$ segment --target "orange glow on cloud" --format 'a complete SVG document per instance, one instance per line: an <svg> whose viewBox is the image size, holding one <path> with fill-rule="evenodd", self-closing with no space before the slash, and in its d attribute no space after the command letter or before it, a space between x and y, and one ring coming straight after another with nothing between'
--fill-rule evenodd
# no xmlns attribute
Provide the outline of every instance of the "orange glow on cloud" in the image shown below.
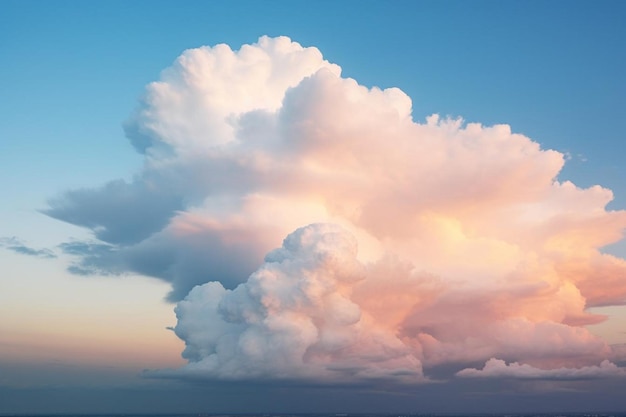
<svg viewBox="0 0 626 417"><path fill-rule="evenodd" d="M599 253L601 247L621 239L626 223L626 212L605 211L611 192L598 186L585 189L555 179L566 160L561 153L546 149L505 125L489 127L431 116L424 125L411 120L411 101L400 89L368 89L340 76L338 68L322 60L317 50L289 42L286 38L264 39L235 53L225 46L188 50L162 80L148 87L146 111L134 121L150 131L155 150L161 141L176 149L171 163L188 164L190 151L205 155L207 165L228 167L213 174L212 192L200 205L175 217L165 231L176 236L217 235L226 247L239 247L259 258L278 240L300 226L317 222L337 222L366 246L365 254L357 255L366 271L354 284L337 286L337 294L355 303L361 314L359 331L391 332L418 363L426 364L486 360L493 356L524 360L546 366L588 364L610 354L608 345L581 326L603 321L604 317L587 312L589 306L626 302L626 265L623 260ZM219 352L211 353L226 335L213 335L204 340L206 353L190 359L190 370L207 363L206 373L222 375ZM178 334L190 347L200 348L193 334L183 329L193 320L207 320L183 309L179 304ZM253 51L268 65L247 78L226 73L221 63L251 71L248 62ZM198 97L203 97L203 107L194 110L210 116L202 125L184 116L174 117L165 110L179 114ZM269 95L261 85L284 76L286 59L294 65L294 76ZM306 364L294 365L294 375L309 372ZM235 322L253 329L256 323L242 317ZM147 160L156 165L161 158L147 150ZM317 335L310 343L309 351L322 343ZM267 311L264 320L287 313ZM349 340L352 331L334 329ZM264 264L258 274L275 264ZM233 98L245 90L246 98ZM216 304L217 318L222 304ZM318 323L318 333L326 328Z"/></svg>
<svg viewBox="0 0 626 417"><path fill-rule="evenodd" d="M492 358L517 361L542 370L598 364L613 354L610 345L583 327L605 319L588 311L590 307L626 304L626 261L601 253L602 247L620 240L626 227L626 211L605 210L613 193L599 186L583 189L557 178L565 162L564 155L513 132L508 125L486 126L432 115L422 124L411 119L412 100L399 89L368 88L341 76L341 68L324 60L317 48L304 48L287 38L264 38L235 52L225 45L186 50L146 91L144 101L128 124L146 159L140 179L156 189L177 189L187 205L137 243L119 245L116 259L121 265L134 255L156 256L152 248L178 248L164 275L179 290L191 258L215 276L203 280L178 304L176 334L185 341L187 365L172 374L180 377L309 379L329 381L388 379L421 383L427 379L423 370L438 365L486 361L486 371L466 372L465 376L521 372L544 375L530 368L503 364ZM237 267L243 262L255 263L246 276ZM610 363L600 371L613 373Z"/></svg>

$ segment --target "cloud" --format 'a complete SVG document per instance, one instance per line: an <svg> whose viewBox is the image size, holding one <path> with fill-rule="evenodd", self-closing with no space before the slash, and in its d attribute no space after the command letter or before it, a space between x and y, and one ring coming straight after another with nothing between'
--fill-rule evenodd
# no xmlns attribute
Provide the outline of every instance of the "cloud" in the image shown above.
<svg viewBox="0 0 626 417"><path fill-rule="evenodd" d="M357 259L357 242L350 233L333 224L314 224L296 230L285 239L282 247L269 253L264 264L243 283L233 290L227 290L219 282L211 282L194 288L176 308L178 323L174 331L187 344L183 356L191 363L172 374L184 377L216 378L233 380L269 378L274 379L292 379L303 378L334 382L382 379L404 379L415 382L423 380L421 364L410 349L389 329L379 325L351 299L352 288L365 278L365 269Z"/></svg>
<svg viewBox="0 0 626 417"><path fill-rule="evenodd" d="M460 371L455 375L464 378L504 378L527 379L568 380L593 379L612 377L626 377L626 369L619 367L608 360L604 360L598 366L587 366L579 368L540 369L526 364L520 364L516 362L508 364L502 360L491 358L486 363L482 370L471 368L467 368Z"/></svg>
<svg viewBox="0 0 626 417"><path fill-rule="evenodd" d="M35 249L24 244L22 241L15 237L2 237L0 240L0 246L17 253L25 255L48 259L56 258L57 256L54 252L49 249Z"/></svg>
<svg viewBox="0 0 626 417"><path fill-rule="evenodd" d="M90 229L97 242L75 242L62 248L76 259L74 273L120 274L130 272L154 277L172 283L171 301L180 301L178 333L188 344L189 367L216 378L226 378L227 360L209 349L226 332L236 339L252 325L261 341L273 340L268 326L239 320L238 327L226 320L221 305L242 303L241 308L254 303L242 296L272 264L297 283L300 271L286 266L307 259L302 250L317 251L315 244L293 252L288 263L263 260L286 236L308 224L336 224L358 242L359 252L352 255L365 271L363 279L350 285L351 294L341 293L361 314L358 322L341 327L341 333L359 327L351 342L379 330L381 340L363 345L374 351L396 337L404 353L426 369L443 364L462 366L495 357L549 368L585 366L611 357L611 347L583 327L606 319L588 312L589 307L626 303L626 260L602 252L602 247L621 240L626 226L626 211L605 209L613 197L610 190L597 186L583 188L557 178L565 162L565 155L542 146L506 125L485 126L434 115L419 123L411 119L412 100L398 88L367 88L341 75L341 68L327 61L315 47L305 48L288 38L263 38L234 52L227 44L187 50L149 86L139 107L124 126L134 148L144 156L144 165L131 181L113 181L99 188L70 191L51 200L47 215ZM254 368L245 352L238 353L240 378L289 377L332 379L371 372L391 375L399 364L363 368L365 353L354 352L355 368L350 368L348 356L329 355L323 361L300 364L301 352L315 345L323 327L283 328L280 349L292 349L284 366ZM313 263L307 271L323 275L326 265ZM276 314L282 320L301 310L288 308ZM337 363L354 371L330 371ZM202 332L213 323L219 323L209 336ZM194 313L204 302L208 311Z"/></svg>
<svg viewBox="0 0 626 417"><path fill-rule="evenodd" d="M182 208L181 197L174 191L151 183L148 174L139 180L129 183L122 180L111 181L99 189L83 189L70 191L59 197L49 200L49 208L42 211L49 216L73 224L91 229L99 240L113 244L129 244L141 241L166 225L174 212Z"/></svg>
<svg viewBox="0 0 626 417"><path fill-rule="evenodd" d="M62 242L58 247L65 254L79 257L79 261L71 264L68 268L69 271L78 275L92 275L97 274L106 275L118 273L122 273L124 269L116 266L115 253L115 247L112 245L99 243L79 241Z"/></svg>

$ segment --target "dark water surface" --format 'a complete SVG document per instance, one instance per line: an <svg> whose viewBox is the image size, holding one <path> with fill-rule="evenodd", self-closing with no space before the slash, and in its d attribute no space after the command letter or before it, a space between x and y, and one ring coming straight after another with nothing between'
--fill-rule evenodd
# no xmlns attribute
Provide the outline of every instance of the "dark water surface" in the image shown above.
<svg viewBox="0 0 626 417"><path fill-rule="evenodd" d="M214 414L210 413L178 414L125 414L121 413L103 414L5 414L0 413L1 417L626 417L626 412L583 413L571 412L563 413L453 413L418 413L414 414L384 413L271 413L235 413L231 414L219 413Z"/></svg>

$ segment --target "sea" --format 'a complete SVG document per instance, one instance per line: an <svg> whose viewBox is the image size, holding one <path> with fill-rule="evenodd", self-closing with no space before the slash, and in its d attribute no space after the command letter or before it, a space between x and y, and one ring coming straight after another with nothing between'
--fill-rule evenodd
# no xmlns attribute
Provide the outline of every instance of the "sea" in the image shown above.
<svg viewBox="0 0 626 417"><path fill-rule="evenodd" d="M462 413L435 413L431 414L423 413L416 414L386 413L274 413L244 413L240 414L236 413L230 414L218 413L220 414L202 413L172 414L63 414L6 414L0 413L0 417L626 417L626 412L587 413L569 412L564 413L470 413L466 414Z"/></svg>

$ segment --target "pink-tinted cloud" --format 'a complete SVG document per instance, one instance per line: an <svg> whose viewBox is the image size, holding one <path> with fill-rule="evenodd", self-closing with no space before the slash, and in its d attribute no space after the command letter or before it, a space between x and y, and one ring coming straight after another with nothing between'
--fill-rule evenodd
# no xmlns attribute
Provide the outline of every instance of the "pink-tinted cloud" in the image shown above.
<svg viewBox="0 0 626 417"><path fill-rule="evenodd" d="M565 162L564 154L547 149L506 125L487 126L433 115L422 123L411 119L412 100L399 89L367 88L341 75L341 68L324 60L317 48L305 48L287 38L264 38L235 52L225 45L188 50L147 89L143 102L126 126L131 141L145 157L144 168L131 183L116 182L99 189L69 193L52 202L49 215L90 228L108 250L82 254L78 267L116 272L133 271L172 282L171 300L180 300L178 334L187 344L188 370L218 378L332 378L400 375L410 361L416 370L442 364L459 364L499 357L546 368L584 366L611 356L611 347L583 327L605 319L589 312L588 307L626 303L626 261L600 252L602 247L620 240L626 227L626 212L606 210L613 194L599 185L584 189L557 177ZM338 224L359 246L349 256L364 269L363 278L324 295L346 299L344 308L290 306L259 316L247 314L229 322L224 305L257 308L265 302L242 297L255 285L280 282L281 287L262 287L265 300L282 299L281 291L301 281L303 270L324 282L329 266L322 262L295 269L287 266L320 252L318 247L305 245L277 264L262 258L292 232L312 223ZM314 318L351 311L359 311L353 322L331 329ZM327 336L347 343L340 353L323 350ZM279 364L264 355L272 353L268 346L275 346L287 360ZM228 357L217 346L229 339ZM336 366L354 371L334 372Z"/></svg>
<svg viewBox="0 0 626 417"><path fill-rule="evenodd" d="M232 379L289 379L304 378L334 382L358 379L399 379L417 382L423 380L421 363L391 329L381 326L351 299L352 288L365 278L365 269L357 259L357 243L354 237L338 226L330 224L314 224L297 230L286 238L282 247L271 252L266 256L265 263L243 284L232 290L227 290L219 283L213 282L194 288L176 308L178 323L175 329L177 335L187 343L183 356L191 362L177 372L179 376Z"/></svg>

